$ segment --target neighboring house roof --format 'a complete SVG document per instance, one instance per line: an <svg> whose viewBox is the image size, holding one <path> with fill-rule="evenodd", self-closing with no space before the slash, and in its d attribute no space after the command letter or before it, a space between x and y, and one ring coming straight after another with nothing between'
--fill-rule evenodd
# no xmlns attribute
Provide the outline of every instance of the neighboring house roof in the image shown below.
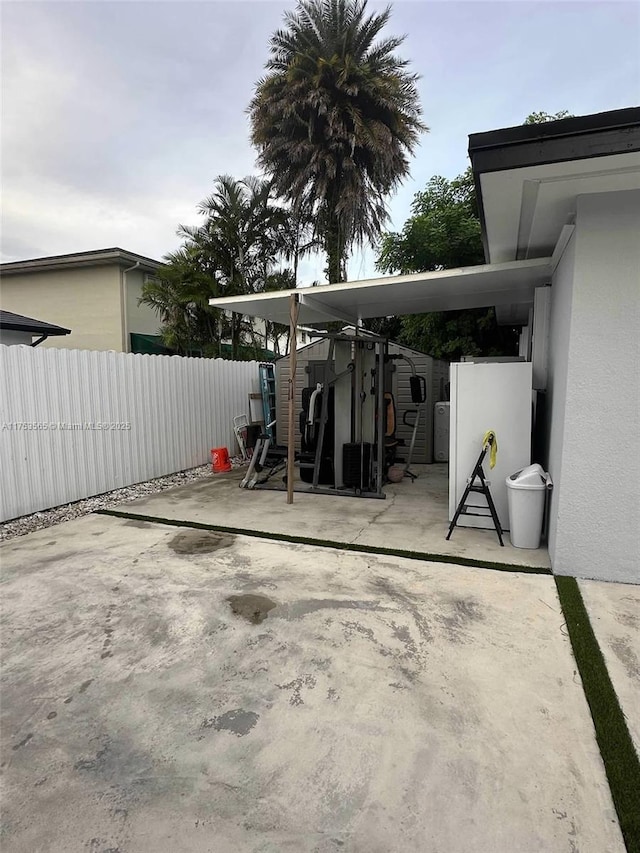
<svg viewBox="0 0 640 853"><path fill-rule="evenodd" d="M2 275L26 273L41 271L61 270L71 268L97 266L112 263L122 266L133 266L137 264L140 268L150 272L155 272L163 263L117 247L104 249L23 260L0 264L0 271Z"/></svg>
<svg viewBox="0 0 640 853"><path fill-rule="evenodd" d="M51 336L60 336L70 334L71 330L49 323L4 310L0 310L0 329L16 331L29 332L40 335Z"/></svg>

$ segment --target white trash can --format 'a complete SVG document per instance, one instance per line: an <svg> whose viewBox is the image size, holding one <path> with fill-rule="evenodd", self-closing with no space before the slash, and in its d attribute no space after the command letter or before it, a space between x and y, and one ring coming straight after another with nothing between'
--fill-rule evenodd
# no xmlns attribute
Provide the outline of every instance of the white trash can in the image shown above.
<svg viewBox="0 0 640 853"><path fill-rule="evenodd" d="M513 474L506 478L511 543L514 547L526 549L537 549L540 545L545 504L547 490L552 488L552 483L549 475L537 462Z"/></svg>

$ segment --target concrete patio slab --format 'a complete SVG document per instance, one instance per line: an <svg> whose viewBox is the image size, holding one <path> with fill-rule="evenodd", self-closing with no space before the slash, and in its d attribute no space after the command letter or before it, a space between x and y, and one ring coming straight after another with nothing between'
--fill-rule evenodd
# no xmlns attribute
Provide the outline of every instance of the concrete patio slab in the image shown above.
<svg viewBox="0 0 640 853"><path fill-rule="evenodd" d="M121 505L120 509L146 516L217 525L355 544L409 550L426 553L550 569L547 549L527 550L514 548L505 533L505 547L500 546L495 531L456 527L449 542L445 538L448 529L447 464L412 466L419 476L414 483L405 478L400 484L389 484L384 488L387 498L383 500L296 493L293 505L287 505L283 491L263 490L247 490L238 488L245 469L235 470Z"/></svg>
<svg viewBox="0 0 640 853"><path fill-rule="evenodd" d="M2 761L5 785L1 848L8 853L102 853L343 851L375 853L460 853L469 851L622 852L624 848L552 578L344 552L101 516L89 516L8 542L0 547L3 575Z"/></svg>
<svg viewBox="0 0 640 853"><path fill-rule="evenodd" d="M588 580L580 580L579 585L593 629L603 654L607 668L624 714L636 751L640 757L640 587L631 585L610 583Z"/></svg>

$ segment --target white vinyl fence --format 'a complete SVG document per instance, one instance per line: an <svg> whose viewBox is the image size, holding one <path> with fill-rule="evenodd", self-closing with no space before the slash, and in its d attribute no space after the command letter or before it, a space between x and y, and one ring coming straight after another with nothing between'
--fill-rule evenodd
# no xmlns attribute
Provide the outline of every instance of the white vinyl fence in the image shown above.
<svg viewBox="0 0 640 853"><path fill-rule="evenodd" d="M259 390L257 363L205 359L0 345L0 522L199 465L209 461L211 447L226 446L232 455L236 449L232 420L235 415L248 412L248 394Z"/></svg>

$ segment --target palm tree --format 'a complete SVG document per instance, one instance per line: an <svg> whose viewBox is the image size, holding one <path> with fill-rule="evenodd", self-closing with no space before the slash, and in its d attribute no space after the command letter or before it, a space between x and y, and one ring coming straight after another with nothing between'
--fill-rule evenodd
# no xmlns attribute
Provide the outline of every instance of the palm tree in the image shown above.
<svg viewBox="0 0 640 853"><path fill-rule="evenodd" d="M252 141L258 150L258 165L272 178L275 192L292 202L296 212L314 211L316 232L327 254L327 275L331 283L345 279L347 255L354 242L375 241L387 216L384 199L409 172L408 156L414 149L420 132L426 129L420 120L421 111L416 88L417 76L407 71L408 62L393 53L404 41L400 36L375 40L390 18L390 7L380 14L366 14L366 0L300 0L295 12L285 13L285 27L272 35L266 75L258 83L248 110L252 128Z"/></svg>
<svg viewBox="0 0 640 853"><path fill-rule="evenodd" d="M215 278L207 268L206 257L192 245L186 245L176 251L168 253L153 279L144 284L140 303L148 305L157 313L160 322L162 338L166 346L181 354L187 354L198 349L207 355L220 356L220 342L228 333L228 323L222 311L209 306L209 299L220 295Z"/></svg>
<svg viewBox="0 0 640 853"><path fill-rule="evenodd" d="M249 176L241 182L223 174L216 179L213 193L197 206L205 222L195 226L180 226L177 234L183 238L183 245L178 251L168 254L154 281L145 284L141 301L153 308L163 324L163 336L168 346L182 353L197 349L213 355L220 355L220 342L230 336L232 344L232 358L239 358L243 338L256 339L251 321L236 312L229 316L209 306L209 298L232 296L272 289L295 285L295 273L277 263L286 260L293 261L295 271L298 256L310 247L303 225L288 208L273 203L271 182Z"/></svg>
<svg viewBox="0 0 640 853"><path fill-rule="evenodd" d="M239 182L226 174L216 178L214 192L197 207L206 220L201 227L180 226L179 233L205 261L216 284L217 295L234 296L264 290L272 259L285 250L287 243L287 211L271 203L271 182L250 176ZM242 333L246 328L241 314L233 313L231 319L232 358L238 358Z"/></svg>

